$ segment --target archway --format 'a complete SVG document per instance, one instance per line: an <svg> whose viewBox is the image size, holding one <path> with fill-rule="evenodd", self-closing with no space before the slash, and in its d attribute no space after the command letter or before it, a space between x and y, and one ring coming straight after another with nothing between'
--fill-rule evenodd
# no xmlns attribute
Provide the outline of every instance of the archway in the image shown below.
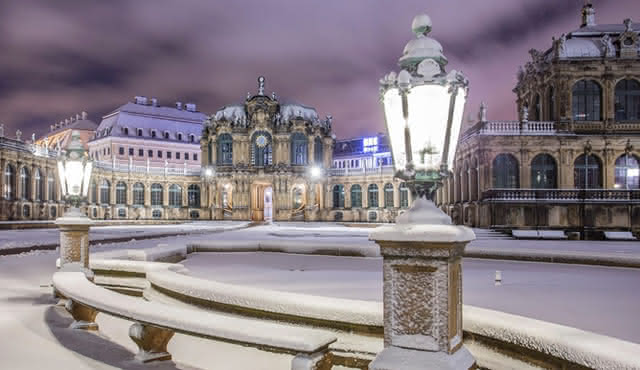
<svg viewBox="0 0 640 370"><path fill-rule="evenodd" d="M251 221L271 221L273 214L273 194L272 185L269 183L253 183L251 186Z"/></svg>

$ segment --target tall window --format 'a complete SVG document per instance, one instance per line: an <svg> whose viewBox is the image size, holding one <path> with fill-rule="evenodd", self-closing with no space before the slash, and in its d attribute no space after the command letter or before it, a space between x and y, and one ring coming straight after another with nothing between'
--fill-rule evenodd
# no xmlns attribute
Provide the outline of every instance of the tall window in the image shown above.
<svg viewBox="0 0 640 370"><path fill-rule="evenodd" d="M577 121L597 121L601 120L601 88L599 84L592 80L580 80L573 85L572 100L573 119Z"/></svg>
<svg viewBox="0 0 640 370"><path fill-rule="evenodd" d="M100 203L103 204L109 204L110 202L110 186L111 186L109 181L105 179L102 180L100 187Z"/></svg>
<svg viewBox="0 0 640 370"><path fill-rule="evenodd" d="M208 163L211 164L212 164L212 149L213 151L212 143L210 140L208 143L208 154L207 152L208 158ZM159 157L161 157L160 155Z"/></svg>
<svg viewBox="0 0 640 370"><path fill-rule="evenodd" d="M135 183L133 187L133 204L137 206L143 206L144 204L144 185L141 183Z"/></svg>
<svg viewBox="0 0 640 370"><path fill-rule="evenodd" d="M194 208L199 208L201 203L200 194L200 188L199 186L195 184L191 184L188 188L188 206Z"/></svg>
<svg viewBox="0 0 640 370"><path fill-rule="evenodd" d="M182 204L182 189L179 185L175 184L172 184L169 188L169 206L176 207L180 207Z"/></svg>
<svg viewBox="0 0 640 370"><path fill-rule="evenodd" d="M123 182L118 182L116 186L116 204L118 205L122 205L126 204L127 198L127 187L125 183Z"/></svg>
<svg viewBox="0 0 640 370"><path fill-rule="evenodd" d="M555 91L553 87L554 86L550 86L548 91L547 100L548 98L547 107L547 116L550 121L556 120L555 119Z"/></svg>
<svg viewBox="0 0 640 370"><path fill-rule="evenodd" d="M3 192L3 196L5 200L11 200L15 199L15 184L16 180L15 173L16 175L15 169L11 164L7 164L5 168L4 177Z"/></svg>
<svg viewBox="0 0 640 370"><path fill-rule="evenodd" d="M323 163L323 143L321 138L317 136L314 140L314 163L317 164L322 165Z"/></svg>
<svg viewBox="0 0 640 370"><path fill-rule="evenodd" d="M368 207L371 208L375 208L379 206L378 189L378 188L377 184L370 184L368 187Z"/></svg>
<svg viewBox="0 0 640 370"><path fill-rule="evenodd" d="M360 185L356 184L351 186L351 192L350 190L351 200L351 208L361 208L362 206L362 190Z"/></svg>
<svg viewBox="0 0 640 370"><path fill-rule="evenodd" d="M541 102L540 95L538 94L536 94L534 102L533 120L536 121L540 121L542 116L541 113Z"/></svg>
<svg viewBox="0 0 640 370"><path fill-rule="evenodd" d="M21 167L20 178L20 186L21 198L24 199L30 199L31 191L30 180L31 182L29 170L25 167Z"/></svg>
<svg viewBox="0 0 640 370"><path fill-rule="evenodd" d="M57 201L57 197L56 184L55 179L51 171L47 174L47 180L48 196L48 200L53 202Z"/></svg>
<svg viewBox="0 0 640 370"><path fill-rule="evenodd" d="M640 189L640 160L635 156L631 154L625 154L618 158L615 163L615 188L622 189Z"/></svg>
<svg viewBox="0 0 640 370"><path fill-rule="evenodd" d="M297 132L292 135L291 140L291 161L292 165L307 165L307 155L308 151L307 148L308 144L306 136L299 132Z"/></svg>
<svg viewBox="0 0 640 370"><path fill-rule="evenodd" d="M293 207L296 211L302 208L304 203L303 201L304 195L303 190L301 187L297 186L293 188Z"/></svg>
<svg viewBox="0 0 640 370"><path fill-rule="evenodd" d="M617 121L635 121L640 120L640 84L637 80L626 79L621 81L616 85L615 92L615 116Z"/></svg>
<svg viewBox="0 0 640 370"><path fill-rule="evenodd" d="M548 154L539 154L531 161L531 182L532 188L557 188L557 169L556 162L552 156Z"/></svg>
<svg viewBox="0 0 640 370"><path fill-rule="evenodd" d="M262 131L257 131L252 136L252 165L260 167L268 166L272 164L272 140L271 136L268 132Z"/></svg>
<svg viewBox="0 0 640 370"><path fill-rule="evenodd" d="M394 189L392 183L388 183L384 185L384 200L385 208L393 208L394 206Z"/></svg>
<svg viewBox="0 0 640 370"><path fill-rule="evenodd" d="M36 168L36 169L34 173L34 183L35 181L34 190L34 200L36 201L40 201L43 199L44 189L44 182L42 178L40 169Z"/></svg>
<svg viewBox="0 0 640 370"><path fill-rule="evenodd" d="M509 154L502 153L498 155L493 161L492 169L493 171L493 186L496 188L519 188L519 167L516 158Z"/></svg>
<svg viewBox="0 0 640 370"><path fill-rule="evenodd" d="M401 183L399 187L400 194L400 207L403 208L408 208L409 204L409 194L407 186L405 182Z"/></svg>
<svg viewBox="0 0 640 370"><path fill-rule="evenodd" d="M162 185L155 183L151 185L151 205L154 206L162 206L163 204L163 189Z"/></svg>
<svg viewBox="0 0 640 370"><path fill-rule="evenodd" d="M587 189L596 189L602 187L601 168L601 162L599 158L590 154L588 155L582 154L574 161L574 183L576 188Z"/></svg>
<svg viewBox="0 0 640 370"><path fill-rule="evenodd" d="M233 161L233 140L231 134L221 134L218 140L217 151L218 149L217 156L217 161L218 165L232 165Z"/></svg>
<svg viewBox="0 0 640 370"><path fill-rule="evenodd" d="M334 185L333 190L333 208L344 208L345 202L345 195L344 186L342 185Z"/></svg>
<svg viewBox="0 0 640 370"><path fill-rule="evenodd" d="M91 201L92 203L97 204L98 202L98 198L97 185L95 181L92 181L90 185L90 189Z"/></svg>

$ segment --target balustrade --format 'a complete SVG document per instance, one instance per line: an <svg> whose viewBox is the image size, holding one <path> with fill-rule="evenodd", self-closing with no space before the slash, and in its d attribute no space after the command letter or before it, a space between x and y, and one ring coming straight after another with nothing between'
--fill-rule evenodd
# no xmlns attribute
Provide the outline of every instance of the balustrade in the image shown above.
<svg viewBox="0 0 640 370"><path fill-rule="evenodd" d="M489 189L483 193L483 201L513 202L548 201L557 202L583 202L606 203L621 203L630 202L635 203L640 202L640 190L600 189Z"/></svg>

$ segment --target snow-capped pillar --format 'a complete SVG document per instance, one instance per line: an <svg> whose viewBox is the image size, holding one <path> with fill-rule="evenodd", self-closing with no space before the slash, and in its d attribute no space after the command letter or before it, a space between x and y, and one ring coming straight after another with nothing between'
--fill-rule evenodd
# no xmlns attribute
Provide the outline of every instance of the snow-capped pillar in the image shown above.
<svg viewBox="0 0 640 370"><path fill-rule="evenodd" d="M60 267L64 270L66 264L81 264L84 269L89 269L89 231L92 221L77 208L70 208L68 212L63 217L56 219L56 224L60 231Z"/></svg>
<svg viewBox="0 0 640 370"><path fill-rule="evenodd" d="M369 369L465 369L476 368L475 359L464 346L462 340L462 257L466 244L475 238L473 231L467 227L453 225L450 218L428 200L419 197L411 209L398 217L396 225L376 228L368 237L379 245L383 261L384 297L384 338L385 348L370 365Z"/></svg>

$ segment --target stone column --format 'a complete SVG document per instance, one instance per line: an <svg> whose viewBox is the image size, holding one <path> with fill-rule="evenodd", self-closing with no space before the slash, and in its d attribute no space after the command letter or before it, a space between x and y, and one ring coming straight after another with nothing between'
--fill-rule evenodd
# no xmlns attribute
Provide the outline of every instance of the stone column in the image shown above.
<svg viewBox="0 0 640 370"><path fill-rule="evenodd" d="M57 219L56 224L60 230L60 265L63 270L66 264L80 264L84 269L89 269L89 229L92 223L78 208L72 208L62 217Z"/></svg>
<svg viewBox="0 0 640 370"><path fill-rule="evenodd" d="M384 296L384 338L385 348L368 367L372 370L393 369L475 369L475 360L462 343L462 257L466 244L476 237L468 227L451 225L451 219L431 202L424 199L417 199L411 210L398 217L396 225L377 228L369 235L380 247L383 260Z"/></svg>

